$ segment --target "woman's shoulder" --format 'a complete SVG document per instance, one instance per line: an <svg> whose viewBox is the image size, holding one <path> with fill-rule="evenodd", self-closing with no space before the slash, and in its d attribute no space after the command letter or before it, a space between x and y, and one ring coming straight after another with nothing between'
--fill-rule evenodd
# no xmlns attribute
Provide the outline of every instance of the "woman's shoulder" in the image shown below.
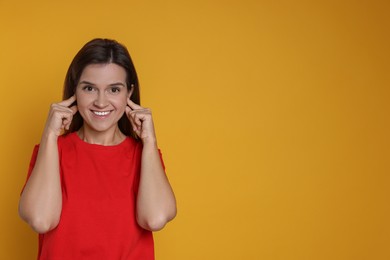
<svg viewBox="0 0 390 260"><path fill-rule="evenodd" d="M61 145L66 144L70 142L74 142L75 141L75 137L77 137L77 133L75 132L70 132L72 133L67 133L59 136L57 141L58 145Z"/></svg>
<svg viewBox="0 0 390 260"><path fill-rule="evenodd" d="M58 148L60 152L66 150L73 150L76 146L76 139L77 135L76 132L71 132L73 133L62 134L64 135L59 136L57 140Z"/></svg>
<svg viewBox="0 0 390 260"><path fill-rule="evenodd" d="M138 147L142 147L142 141L136 139L130 136L126 136L125 142L127 142L133 146Z"/></svg>

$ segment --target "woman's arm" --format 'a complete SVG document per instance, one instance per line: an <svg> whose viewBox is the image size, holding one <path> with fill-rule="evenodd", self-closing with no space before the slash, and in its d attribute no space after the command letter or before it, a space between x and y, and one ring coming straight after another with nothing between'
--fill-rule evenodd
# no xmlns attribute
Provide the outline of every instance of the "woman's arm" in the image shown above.
<svg viewBox="0 0 390 260"><path fill-rule="evenodd" d="M59 221L62 207L62 199L58 157L57 136L43 136L40 145L36 162L31 174L21 195L19 206L19 213L22 219L28 223L37 233L44 233L56 227Z"/></svg>
<svg viewBox="0 0 390 260"><path fill-rule="evenodd" d="M161 230L166 224L176 216L176 202L174 194L170 184L164 171L157 146L152 117L150 110L143 108L129 100L126 111L134 130L141 139L143 144L140 179L137 198L137 210L136 214L138 224L142 227L148 230L155 231Z"/></svg>
<svg viewBox="0 0 390 260"><path fill-rule="evenodd" d="M68 128L72 120L73 115L77 110L75 106L68 108L75 101L74 97L56 104L52 104L42 137L35 165L21 195L19 203L19 215L25 221L38 233L44 233L56 227L60 218L62 207L62 197L57 139L63 129Z"/></svg>
<svg viewBox="0 0 390 260"><path fill-rule="evenodd" d="M171 220L176 216L176 203L174 194L163 168L156 143L144 143L143 147L141 163L141 170L137 201L137 220L140 226L151 231L156 231L160 230Z"/></svg>

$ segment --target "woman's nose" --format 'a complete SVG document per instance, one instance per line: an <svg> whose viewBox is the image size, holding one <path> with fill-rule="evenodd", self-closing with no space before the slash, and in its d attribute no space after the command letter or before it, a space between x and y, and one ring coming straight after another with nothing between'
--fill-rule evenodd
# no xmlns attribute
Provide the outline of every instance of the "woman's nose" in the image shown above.
<svg viewBox="0 0 390 260"><path fill-rule="evenodd" d="M108 100L105 94L105 93L100 92L96 97L95 102L94 100L94 105L99 108L103 108L107 106L108 104Z"/></svg>

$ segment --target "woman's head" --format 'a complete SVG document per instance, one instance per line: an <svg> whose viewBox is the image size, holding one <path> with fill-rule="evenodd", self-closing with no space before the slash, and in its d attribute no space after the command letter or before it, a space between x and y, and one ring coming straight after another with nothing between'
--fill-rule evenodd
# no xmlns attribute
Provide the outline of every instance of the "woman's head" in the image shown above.
<svg viewBox="0 0 390 260"><path fill-rule="evenodd" d="M76 55L71 63L66 75L63 94L63 99L67 99L75 94L81 76L84 70L88 65L95 64L108 64L112 63L118 65L124 69L126 73L126 83L127 91L132 92L130 99L137 104L140 104L140 99L139 86L137 74L129 53L126 48L126 47L114 40L104 39L93 39L81 48L81 49ZM118 125L121 131L126 135L136 137L133 131L130 123L125 113L118 122ZM70 129L66 133L77 131L83 124L83 119L79 113L75 113Z"/></svg>

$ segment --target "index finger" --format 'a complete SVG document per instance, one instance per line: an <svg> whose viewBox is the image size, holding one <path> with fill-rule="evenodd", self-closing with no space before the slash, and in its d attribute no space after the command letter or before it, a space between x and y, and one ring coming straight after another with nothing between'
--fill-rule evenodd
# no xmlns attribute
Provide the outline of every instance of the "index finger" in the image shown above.
<svg viewBox="0 0 390 260"><path fill-rule="evenodd" d="M68 99L62 101L58 103L58 104L69 107L71 105L72 105L73 102L76 101L76 96L74 95L72 96Z"/></svg>
<svg viewBox="0 0 390 260"><path fill-rule="evenodd" d="M144 108L139 105L135 103L130 99L129 100L128 98L127 103L131 109L141 109Z"/></svg>

